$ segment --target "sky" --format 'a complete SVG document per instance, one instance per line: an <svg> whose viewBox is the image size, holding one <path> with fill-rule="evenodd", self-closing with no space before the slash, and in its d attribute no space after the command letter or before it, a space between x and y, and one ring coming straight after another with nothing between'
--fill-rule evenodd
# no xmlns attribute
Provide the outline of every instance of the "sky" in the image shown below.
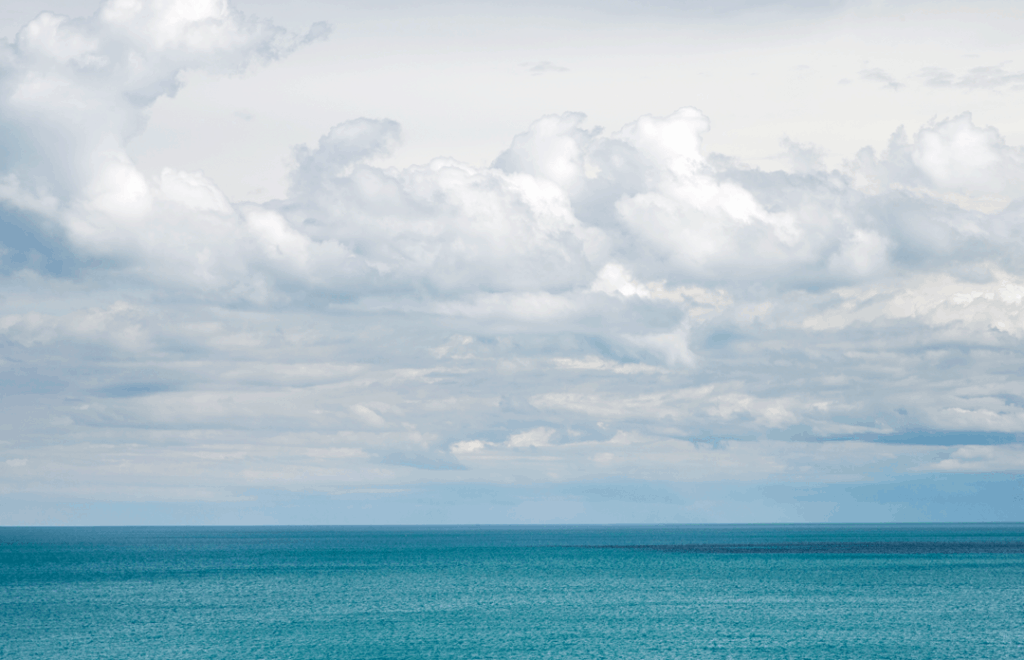
<svg viewBox="0 0 1024 660"><path fill-rule="evenodd" d="M1024 114L1024 7L1007 2L632 1L357 3L248 0L7 0L0 9L0 525L892 522L1024 520Z"/></svg>

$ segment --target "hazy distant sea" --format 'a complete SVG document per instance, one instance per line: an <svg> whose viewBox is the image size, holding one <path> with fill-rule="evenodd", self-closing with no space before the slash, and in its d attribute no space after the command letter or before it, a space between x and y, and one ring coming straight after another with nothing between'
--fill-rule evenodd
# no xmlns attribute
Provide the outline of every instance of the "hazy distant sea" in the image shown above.
<svg viewBox="0 0 1024 660"><path fill-rule="evenodd" d="M1024 657L1024 525L788 526L447 527L77 528L0 528L0 658L11 660L305 659L520 658L912 659L1003 660Z"/></svg>

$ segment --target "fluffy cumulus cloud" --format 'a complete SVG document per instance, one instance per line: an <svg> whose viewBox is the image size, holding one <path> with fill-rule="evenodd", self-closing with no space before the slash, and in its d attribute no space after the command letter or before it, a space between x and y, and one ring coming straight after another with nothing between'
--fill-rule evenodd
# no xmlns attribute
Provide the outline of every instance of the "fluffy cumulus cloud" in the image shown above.
<svg viewBox="0 0 1024 660"><path fill-rule="evenodd" d="M439 483L529 484L600 481L845 483L920 474L1015 472L1023 469L1017 434L1024 432L1022 206L1024 152L966 114L933 122L910 135L900 127L881 154L867 148L829 172L806 144L793 171L764 171L701 148L710 120L693 107L604 131L575 112L539 118L485 168L442 157L407 169L375 165L401 141L400 125L389 119L346 119L295 152L288 196L262 205L230 200L205 175L168 169L148 177L128 158L125 143L144 129L147 109L161 96L173 96L185 71L199 69L228 74L277 58L327 32L322 25L301 36L242 15L220 0L110 0L88 19L42 14L0 48L0 338L3 381L0 487L6 493L119 500L226 500L259 488L368 492Z"/></svg>

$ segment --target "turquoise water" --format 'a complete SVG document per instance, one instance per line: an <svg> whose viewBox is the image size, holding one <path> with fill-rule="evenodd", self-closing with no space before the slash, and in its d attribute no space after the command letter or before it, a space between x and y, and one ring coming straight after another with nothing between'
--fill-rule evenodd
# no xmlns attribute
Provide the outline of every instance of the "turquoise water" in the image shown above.
<svg viewBox="0 0 1024 660"><path fill-rule="evenodd" d="M1024 526L1019 525L807 526L500 527L351 528L347 527L207 528L0 528L0 658L7 659L320 659L491 658L940 659L1024 658Z"/></svg>

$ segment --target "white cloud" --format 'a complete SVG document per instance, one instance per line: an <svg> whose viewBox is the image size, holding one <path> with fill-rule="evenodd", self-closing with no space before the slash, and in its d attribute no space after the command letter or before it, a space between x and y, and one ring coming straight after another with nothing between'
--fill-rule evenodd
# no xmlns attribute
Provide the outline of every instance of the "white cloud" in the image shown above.
<svg viewBox="0 0 1024 660"><path fill-rule="evenodd" d="M927 67L920 72L919 76L923 78L927 85L935 87L958 87L970 89L993 89L1008 88L1016 90L1021 88L1024 83L1024 73L1008 71L1001 65L987 66L973 67L963 74L957 75L950 70L939 67Z"/></svg>
<svg viewBox="0 0 1024 660"><path fill-rule="evenodd" d="M483 450L486 446L486 444L479 440L470 440L454 443L451 447L452 452L457 454L464 453L469 453Z"/></svg>
<svg viewBox="0 0 1024 660"><path fill-rule="evenodd" d="M389 487L417 480L566 480L610 477L672 479L864 479L874 472L1017 470L1016 446L963 442L952 447L854 440L920 432L1024 433L1024 390L1017 384L1024 336L1024 271L1017 191L1024 180L1021 149L966 114L932 122L910 137L898 130L881 156L867 149L838 169L826 170L814 148L791 143L793 172L766 171L703 150L710 120L695 108L634 120L618 130L591 129L580 112L541 117L485 167L441 157L410 167L389 167L384 159L400 142L400 126L391 119L349 119L330 128L311 146L296 147L288 195L266 204L234 204L209 176L168 168L148 177L129 159L126 147L157 97L173 95L187 69L233 72L293 50L305 39L240 15L223 2L114 2L87 20L42 15L5 46L0 74L0 201L39 248L4 244L0 334L4 349L5 449L27 457L20 489L67 482L109 493L125 474L160 477L152 487L176 498L175 481L188 481L208 498L246 487ZM17 250L65 256L69 271L57 277Z"/></svg>
<svg viewBox="0 0 1024 660"><path fill-rule="evenodd" d="M863 70L859 73L862 79L873 81L880 83L885 87L894 91L898 91L906 85L898 81L889 73L881 68L876 67L869 69Z"/></svg>
<svg viewBox="0 0 1024 660"><path fill-rule="evenodd" d="M642 298L651 298L651 291L642 283L637 282L621 264L608 263L600 270L591 286L591 290L609 294L616 293L625 297L636 296Z"/></svg>
<svg viewBox="0 0 1024 660"><path fill-rule="evenodd" d="M507 445L512 448L543 447L549 445L552 438L555 434L555 430L547 427L539 427L520 433L511 435L508 440Z"/></svg>
<svg viewBox="0 0 1024 660"><path fill-rule="evenodd" d="M981 446L975 445L958 447L947 457L930 465L923 469L953 472L1021 472L1024 468L1024 446L1018 444L997 446Z"/></svg>
<svg viewBox="0 0 1024 660"><path fill-rule="evenodd" d="M233 243L234 210L228 207L218 189L199 175L166 171L155 181L148 181L126 154L126 142L144 128L148 108L161 96L174 96L184 71L199 69L227 73L243 71L251 61L281 58L304 40L274 25L241 15L224 0L184 1L109 0L90 18L70 18L44 12L21 30L13 42L0 45L0 166L4 184L0 188L0 203L37 214L41 225L65 235L86 257L147 262L147 277L155 270L164 280L184 278L193 285L220 276L221 265L202 264L211 243Z"/></svg>
<svg viewBox="0 0 1024 660"><path fill-rule="evenodd" d="M923 129L916 136L912 157L914 162L931 180L939 188L959 191L1002 192L1010 182L1019 185L1023 173L1020 150L1009 148L996 130L990 127L980 128L974 126L970 114L965 114Z"/></svg>
<svg viewBox="0 0 1024 660"><path fill-rule="evenodd" d="M560 73L567 72L569 69L549 61L542 61L532 64L524 64L532 75L540 75L548 73Z"/></svg>
<svg viewBox="0 0 1024 660"><path fill-rule="evenodd" d="M1024 181L1024 150L1010 146L996 128L975 126L971 113L964 113L955 117L934 121L920 129L910 141L902 128L893 134L886 152L878 159L869 148L859 155L864 171L878 183L888 186L927 190L945 200L971 208L983 210L998 210L1020 195L1021 185Z"/></svg>

